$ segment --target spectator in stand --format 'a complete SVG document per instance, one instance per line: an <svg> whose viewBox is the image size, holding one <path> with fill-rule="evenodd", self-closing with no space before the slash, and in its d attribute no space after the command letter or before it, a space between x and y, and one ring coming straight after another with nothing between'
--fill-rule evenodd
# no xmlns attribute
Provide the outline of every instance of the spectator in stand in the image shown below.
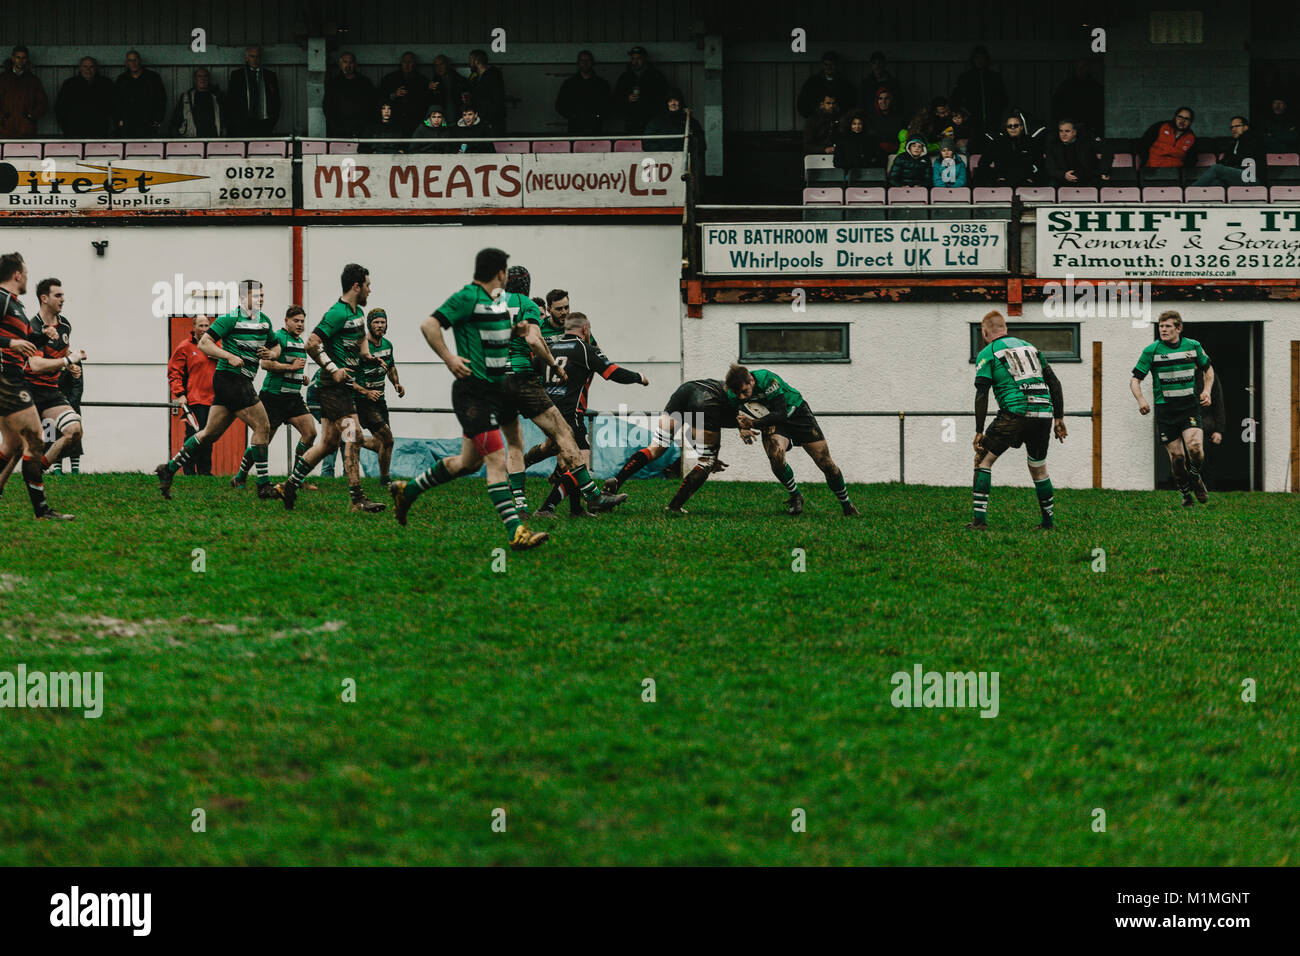
<svg viewBox="0 0 1300 956"><path fill-rule="evenodd" d="M1295 119L1289 112L1287 99L1279 94L1272 97L1269 114L1262 126L1262 142L1265 153L1293 153L1300 150L1300 136Z"/></svg>
<svg viewBox="0 0 1300 956"><path fill-rule="evenodd" d="M30 69L30 59L27 47L19 45L12 48L11 56L0 69L0 139L27 138L36 136L37 124L48 108L48 101L41 82Z"/></svg>
<svg viewBox="0 0 1300 956"><path fill-rule="evenodd" d="M118 76L115 83L116 99L115 113L118 117L118 135L122 137L159 138L163 136L163 125L166 113L166 93L161 79L156 72L144 68L142 59L138 51L132 50L126 56L125 71Z"/></svg>
<svg viewBox="0 0 1300 956"><path fill-rule="evenodd" d="M611 100L610 113L622 117L624 134L637 135L643 133L650 118L660 109L669 88L668 81L658 69L649 63L646 49L641 46L635 46L629 50L629 66L617 80Z"/></svg>
<svg viewBox="0 0 1300 956"><path fill-rule="evenodd" d="M920 136L907 139L904 152L896 156L888 174L888 182L890 186L915 186L930 187L933 175L931 165L926 153L926 144Z"/></svg>
<svg viewBox="0 0 1300 956"><path fill-rule="evenodd" d="M933 187L960 188L968 185L968 169L965 159L957 151L955 141L950 137L946 137L939 143L939 154L933 165Z"/></svg>
<svg viewBox="0 0 1300 956"><path fill-rule="evenodd" d="M231 135L252 138L272 135L282 109L282 102L276 73L261 66L262 48L253 44L245 49L245 65L231 72L226 101L226 116Z"/></svg>
<svg viewBox="0 0 1300 956"><path fill-rule="evenodd" d="M399 126L395 118L396 112L392 104L384 100L377 109L375 118L364 131L364 139L398 139L409 134L409 130ZM381 154L393 154L401 152L403 144L399 142L390 142L386 143L369 143L361 144L360 151L364 153Z"/></svg>
<svg viewBox="0 0 1300 956"><path fill-rule="evenodd" d="M206 425L210 408L214 400L213 383L216 361L201 351L197 343L209 329L210 319L200 316L193 319L193 329L188 339L180 343L172 354L167 366L171 400L173 408L179 408L182 398L186 401L200 428ZM184 474L212 475L210 442L197 450L191 460L183 466ZM186 440L197 431L186 419L185 434Z"/></svg>
<svg viewBox="0 0 1300 956"><path fill-rule="evenodd" d="M1064 117L1070 117L1078 130L1080 126L1098 136L1104 135L1104 86L1091 76L1091 60L1079 57L1074 64L1073 74L1059 85L1052 96L1052 118L1059 120Z"/></svg>
<svg viewBox="0 0 1300 956"><path fill-rule="evenodd" d="M114 136L117 130L116 97L113 82L97 73L97 61L92 57L84 57L80 60L77 73L63 83L59 91L56 103L56 114L60 130L68 138L94 139Z"/></svg>
<svg viewBox="0 0 1300 956"><path fill-rule="evenodd" d="M459 116L462 103L462 93L464 89L464 78L456 71L450 58L440 53L433 61L433 76L428 83L426 101L428 107L439 106L443 116L451 118Z"/></svg>
<svg viewBox="0 0 1300 956"><path fill-rule="evenodd" d="M881 51L872 51L869 60L869 70L863 82L861 89L865 95L867 91L879 91L882 87L888 90L891 94L894 106L901 113L903 109L903 99L900 85L893 73L889 70L886 55Z"/></svg>
<svg viewBox="0 0 1300 956"><path fill-rule="evenodd" d="M352 52L343 52L339 59L339 72L326 81L323 105L327 128L327 136L331 138L359 137L373 116L379 96L370 80L358 72L356 58Z"/></svg>
<svg viewBox="0 0 1300 956"><path fill-rule="evenodd" d="M828 51L821 57L821 69L807 78L800 89L796 105L800 116L806 119L819 109L819 105L826 94L834 97L841 110L848 110L857 104L857 93L852 83L839 73L839 55L833 51Z"/></svg>
<svg viewBox="0 0 1300 956"><path fill-rule="evenodd" d="M986 183L991 186L1006 186L1015 187L1036 185L1042 172L1042 151L1038 141L1041 129L1032 134L1028 131L1025 117L1018 111L1010 111L1004 117L1002 131L996 135L986 134L979 172Z"/></svg>
<svg viewBox="0 0 1300 956"><path fill-rule="evenodd" d="M981 45L973 49L970 59L970 68L959 76L950 99L964 106L972 132L972 138L986 131L999 118L1005 115L1008 96L1000 74L990 68L990 58L987 48Z"/></svg>
<svg viewBox="0 0 1300 956"><path fill-rule="evenodd" d="M175 108L172 119L172 132L179 137L207 139L224 137L228 134L224 124L219 93L211 87L211 73L206 67L199 67L193 72L194 85L182 95Z"/></svg>
<svg viewBox="0 0 1300 956"><path fill-rule="evenodd" d="M456 151L458 144L452 141L453 131L448 125L444 114L438 105L432 105L426 118L416 129L413 134L413 141L407 151L411 153L451 153Z"/></svg>
<svg viewBox="0 0 1300 956"><path fill-rule="evenodd" d="M646 135L668 135L681 136L685 134L687 122L687 112L683 94L680 90L671 90L666 96L664 109L649 121L645 131ZM690 137L693 165L698 169L697 161L702 162L703 154L706 149L705 135L702 126L693 114L690 118ZM660 141L656 144L658 148L677 147L668 141Z"/></svg>
<svg viewBox="0 0 1300 956"><path fill-rule="evenodd" d="M930 106L930 120L926 133L928 141L937 143L953 135L952 111L949 102L946 97L939 96L932 100Z"/></svg>
<svg viewBox="0 0 1300 956"><path fill-rule="evenodd" d="M972 141L978 143L979 138L970 123L968 111L962 106L952 106L950 113L950 121L952 129L952 134L958 152L969 154L969 149Z"/></svg>
<svg viewBox="0 0 1300 956"><path fill-rule="evenodd" d="M416 55L409 50L401 55L398 69L386 75L380 84L380 101L392 105L392 117L391 121L403 136L411 133L427 114L429 79L416 70Z"/></svg>
<svg viewBox="0 0 1300 956"><path fill-rule="evenodd" d="M488 65L488 53L476 48L469 56L470 74L462 94L462 105L471 103L482 122L492 128L494 136L504 133L506 125L506 96L503 76L500 68Z"/></svg>
<svg viewBox="0 0 1300 956"><path fill-rule="evenodd" d="M1241 116L1235 116L1230 120L1231 146L1214 165L1206 167L1191 185L1198 186L1222 185L1226 187L1248 185L1265 185L1267 180L1266 154L1260 138L1251 131L1248 120Z"/></svg>
<svg viewBox="0 0 1300 956"><path fill-rule="evenodd" d="M495 136L496 132L491 125L480 116L472 105L468 105L463 108L457 126L462 135L474 138ZM457 150L462 153L490 153L494 151L494 146L492 142L460 142Z"/></svg>
<svg viewBox="0 0 1300 956"><path fill-rule="evenodd" d="M577 72L564 81L556 98L555 109L568 123L567 136L599 136L602 131L602 120L610 99L610 89L608 83L594 72L594 56L589 50L579 51L577 59Z"/></svg>
<svg viewBox="0 0 1300 956"><path fill-rule="evenodd" d="M1142 165L1154 168L1194 168L1196 157L1195 144L1197 140L1191 126L1195 115L1190 107L1180 107L1175 111L1174 120L1153 123L1140 138L1136 152L1142 160Z"/></svg>
<svg viewBox="0 0 1300 956"><path fill-rule="evenodd" d="M1080 125L1072 118L1067 116L1057 123L1057 136L1050 138L1046 146L1044 166L1047 184L1058 187L1091 187L1100 185L1100 173L1097 155L1099 145L1096 139L1080 129Z"/></svg>
<svg viewBox="0 0 1300 956"><path fill-rule="evenodd" d="M906 137L906 122L895 104L893 94L885 87L880 87L875 93L871 110L868 115L867 126L868 131L881 153L881 164L885 162L887 158L900 152L901 146Z"/></svg>
<svg viewBox="0 0 1300 956"><path fill-rule="evenodd" d="M835 143L833 164L838 168L848 170L883 166L884 159L877 144L873 140L867 129L865 111L857 108L846 115L840 125L838 136Z"/></svg>
<svg viewBox="0 0 1300 956"><path fill-rule="evenodd" d="M835 150L836 131L839 118L838 106L833 96L827 95L822 98L818 111L805 121L803 133L804 154L832 154Z"/></svg>

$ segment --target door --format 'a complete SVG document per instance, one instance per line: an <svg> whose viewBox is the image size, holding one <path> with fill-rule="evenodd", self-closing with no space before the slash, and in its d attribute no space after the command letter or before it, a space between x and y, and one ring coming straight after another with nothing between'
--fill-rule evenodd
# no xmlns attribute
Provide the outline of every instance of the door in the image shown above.
<svg viewBox="0 0 1300 956"><path fill-rule="evenodd" d="M1203 474L1209 491L1235 491L1258 490L1262 489L1261 424L1260 417L1262 389L1262 330L1259 322L1229 322L1203 323L1187 322L1183 329L1184 336L1199 341L1209 357L1222 392L1225 414L1220 444L1213 444L1209 430L1205 432L1206 464ZM1155 435L1156 486L1159 490L1174 488L1167 451ZM1197 387L1202 384L1198 374Z"/></svg>
<svg viewBox="0 0 1300 956"><path fill-rule="evenodd" d="M247 442L247 428L241 421L235 420L213 446L212 463L214 475L232 475L238 470ZM193 328L194 316L169 316L169 355L184 341L189 337ZM185 438L185 419L178 409L171 409L169 455L173 456L180 450Z"/></svg>

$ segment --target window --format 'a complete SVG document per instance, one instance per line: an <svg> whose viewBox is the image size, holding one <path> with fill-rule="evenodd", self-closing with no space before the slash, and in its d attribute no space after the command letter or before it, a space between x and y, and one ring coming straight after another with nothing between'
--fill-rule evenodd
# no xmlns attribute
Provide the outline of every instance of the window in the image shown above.
<svg viewBox="0 0 1300 956"><path fill-rule="evenodd" d="M1008 334L1024 339L1036 347L1047 361L1053 363L1081 362L1080 347L1080 325L1076 323L1011 323L1008 324ZM971 347L970 362L974 364L977 354L984 348L980 323L970 323Z"/></svg>
<svg viewBox="0 0 1300 956"><path fill-rule="evenodd" d="M790 363L849 362L849 324L815 324L801 323L779 324L742 324L740 326L740 342L739 357L742 364L759 361Z"/></svg>

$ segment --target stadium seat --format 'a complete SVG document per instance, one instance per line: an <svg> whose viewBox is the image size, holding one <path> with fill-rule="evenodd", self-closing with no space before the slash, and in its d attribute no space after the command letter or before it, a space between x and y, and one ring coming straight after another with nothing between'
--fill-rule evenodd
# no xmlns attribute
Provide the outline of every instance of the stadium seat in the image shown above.
<svg viewBox="0 0 1300 956"><path fill-rule="evenodd" d="M846 180L845 171L834 166L833 161L833 156L828 154L812 154L804 157L804 186L827 185L843 185Z"/></svg>
<svg viewBox="0 0 1300 956"><path fill-rule="evenodd" d="M611 151L611 142L607 140L578 140L573 142L573 152L578 153L606 153Z"/></svg>
<svg viewBox="0 0 1300 956"><path fill-rule="evenodd" d="M636 140L615 140L613 146L613 152L643 152L642 141L638 139Z"/></svg>
<svg viewBox="0 0 1300 956"><path fill-rule="evenodd" d="M1183 189L1178 186L1143 186L1141 192L1142 202L1172 202L1181 203L1183 199Z"/></svg>
<svg viewBox="0 0 1300 956"><path fill-rule="evenodd" d="M1180 184L1182 180L1182 169L1175 167L1142 167L1139 171L1139 183L1143 186L1151 186Z"/></svg>
<svg viewBox="0 0 1300 956"><path fill-rule="evenodd" d="M358 153L359 147L359 143L355 142L331 142L328 146L328 150L329 154L354 154ZM211 148L208 155L212 155Z"/></svg>
<svg viewBox="0 0 1300 956"><path fill-rule="evenodd" d="M205 152L204 142L187 141L185 142L170 142L165 145L165 156L169 157L176 156L190 156L203 157Z"/></svg>
<svg viewBox="0 0 1300 956"><path fill-rule="evenodd" d="M209 142L207 146L207 151L206 155L209 157L218 156L229 156L244 157L246 150L246 145L241 142Z"/></svg>
<svg viewBox="0 0 1300 956"><path fill-rule="evenodd" d="M532 153L569 153L571 150L569 141L551 141L540 140L532 142Z"/></svg>
<svg viewBox="0 0 1300 956"><path fill-rule="evenodd" d="M1234 186L1227 189L1227 197L1229 202L1240 201L1268 201L1268 191L1266 187L1260 186Z"/></svg>
<svg viewBox="0 0 1300 956"><path fill-rule="evenodd" d="M123 154L127 157L155 157L162 158L164 155L164 143L127 143Z"/></svg>
<svg viewBox="0 0 1300 956"><path fill-rule="evenodd" d="M287 151L288 143L281 141L253 141L248 144L247 155L252 156L284 157L288 155Z"/></svg>
<svg viewBox="0 0 1300 956"><path fill-rule="evenodd" d="M971 154L968 158L968 171L973 173L980 163L982 154Z"/></svg>
<svg viewBox="0 0 1300 956"><path fill-rule="evenodd" d="M1056 191L1054 187L1048 186L1024 186L1015 188L1015 195L1025 202L1044 203L1056 202Z"/></svg>
<svg viewBox="0 0 1300 956"><path fill-rule="evenodd" d="M846 205L884 205L886 201L886 190L882 187L850 187L844 191Z"/></svg>
<svg viewBox="0 0 1300 956"><path fill-rule="evenodd" d="M1141 203L1141 190L1135 186L1122 186L1120 187L1104 187L1100 189L1099 201L1103 203Z"/></svg>
<svg viewBox="0 0 1300 956"><path fill-rule="evenodd" d="M494 151L499 154L504 153L527 153L531 152L531 144L527 141L499 141L493 143Z"/></svg>
<svg viewBox="0 0 1300 956"><path fill-rule="evenodd" d="M1300 154L1292 153L1269 153L1266 158L1268 181L1273 184L1291 184L1300 183Z"/></svg>
<svg viewBox="0 0 1300 956"><path fill-rule="evenodd" d="M1058 202L1098 202L1098 189L1094 187L1064 187L1058 187L1057 194Z"/></svg>
<svg viewBox="0 0 1300 956"><path fill-rule="evenodd" d="M123 158L123 143L108 143L96 142L94 143L86 143L83 150L83 158Z"/></svg>
<svg viewBox="0 0 1300 956"><path fill-rule="evenodd" d="M1184 189L1185 200L1189 202L1198 201L1205 201L1222 202L1226 201L1226 194L1223 186L1189 186Z"/></svg>
<svg viewBox="0 0 1300 956"><path fill-rule="evenodd" d="M1217 155L1210 152L1203 152L1198 154L1196 163L1196 167L1201 168L1213 165L1218 161Z"/></svg>
<svg viewBox="0 0 1300 956"><path fill-rule="evenodd" d="M887 192L887 200L890 205L906 205L929 204L929 192L926 187L918 186L906 186L902 187L890 187Z"/></svg>
<svg viewBox="0 0 1300 956"><path fill-rule="evenodd" d="M59 142L45 143L44 152L44 157L58 157L81 158L83 147L81 143Z"/></svg>
<svg viewBox="0 0 1300 956"><path fill-rule="evenodd" d="M1113 157L1111 168L1109 172L1111 182L1117 186L1136 185L1138 180L1138 175L1132 154L1125 152L1117 152Z"/></svg>
<svg viewBox="0 0 1300 956"><path fill-rule="evenodd" d="M844 190L836 188L826 188L804 188L803 193L803 205L842 205L844 201Z"/></svg>
<svg viewBox="0 0 1300 956"><path fill-rule="evenodd" d="M305 156L308 155L321 155L327 153L327 145L324 141L318 140L303 140L301 143L301 154Z"/></svg>
<svg viewBox="0 0 1300 956"><path fill-rule="evenodd" d="M931 189L930 200L932 205L969 205L971 201L971 189L967 187L936 187Z"/></svg>
<svg viewBox="0 0 1300 956"><path fill-rule="evenodd" d="M42 145L38 143L7 142L3 144L2 158L40 158L42 154Z"/></svg>
<svg viewBox="0 0 1300 956"><path fill-rule="evenodd" d="M974 204L989 203L1011 204L1013 197L1013 190L1009 187L976 187L973 191L973 200Z"/></svg>
<svg viewBox="0 0 1300 956"><path fill-rule="evenodd" d="M1270 201L1277 202L1291 202L1300 201L1300 185L1283 185L1281 186L1273 186L1269 188L1270 197Z"/></svg>

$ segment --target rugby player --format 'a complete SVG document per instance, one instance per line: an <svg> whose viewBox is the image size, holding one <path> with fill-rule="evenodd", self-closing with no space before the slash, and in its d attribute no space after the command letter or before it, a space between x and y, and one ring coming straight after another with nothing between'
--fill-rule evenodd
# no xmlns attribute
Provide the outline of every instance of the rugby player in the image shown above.
<svg viewBox="0 0 1300 956"><path fill-rule="evenodd" d="M598 348L590 344L591 330L589 321L583 312L571 312L566 320L566 334L561 338L551 338L549 346L558 366L566 372L566 379L548 376L545 388L571 429L578 447L589 465L591 453L585 412L589 385L596 374L615 383L649 385L648 379L643 375L610 362ZM558 479L558 465L554 487L537 515L541 517L552 517L556 506L567 493L566 484ZM558 446L548 438L527 452L524 457L525 467L557 454ZM571 514L577 516L586 514L579 499L569 495Z"/></svg>
<svg viewBox="0 0 1300 956"><path fill-rule="evenodd" d="M261 310L263 299L262 283L246 278L239 283L240 304L232 311L217 318L198 341L199 349L218 362L213 377L214 398L207 422L201 430L188 438L175 456L155 469L163 499L170 499L174 475L202 446L212 445L237 418L252 429L253 459L259 498L274 498L279 495L270 483L267 468L270 427L268 416L253 386L261 360L278 358L282 345L274 336L272 322Z"/></svg>
<svg viewBox="0 0 1300 956"><path fill-rule="evenodd" d="M996 309L984 315L980 331L986 346L976 356L976 377L973 503L973 519L965 528L972 530L986 530L992 464L1009 448L1026 447L1028 469L1033 480L1041 514L1040 529L1052 529L1054 522L1054 490L1045 464L1052 433L1062 443L1068 434L1063 417L1063 396L1060 382L1035 345L1008 334L1005 318ZM996 396L999 412L986 435L984 430L990 388Z"/></svg>
<svg viewBox="0 0 1300 956"><path fill-rule="evenodd" d="M24 367L32 358L40 356L41 349L34 342L41 333L33 328L18 297L27 292L27 268L20 253L0 254L0 471L10 466L8 460L21 458L21 471L36 519L70 520L75 516L56 512L48 503L44 490L41 454L44 446L40 419L29 384L24 376Z"/></svg>
<svg viewBox="0 0 1300 956"><path fill-rule="evenodd" d="M711 474L727 467L718 457L722 429L738 427L737 416L728 401L725 384L721 380L706 379L683 382L672 394L652 431L652 443L631 456L616 476L605 481L604 490L608 493L616 493L625 481L650 462L662 456L681 434L684 439L694 441L699 451L697 464L685 476L676 494L665 509L669 515L687 515L684 504L698 490ZM742 431L742 437L751 441L754 433Z"/></svg>
<svg viewBox="0 0 1300 956"><path fill-rule="evenodd" d="M283 327L272 334L282 350L277 359L263 359L260 366L267 372L258 398L266 411L269 423L268 445L282 424L288 423L298 431L299 439L295 451L294 464L314 444L316 436L315 422L302 398L306 360L305 344L302 338L305 328L305 311L302 306L294 304L286 310ZM231 486L238 488L245 487L247 473L254 465L256 453L251 444L244 453L239 470L231 480Z"/></svg>
<svg viewBox="0 0 1300 956"><path fill-rule="evenodd" d="M1176 486L1183 494L1183 507L1194 507L1193 497L1204 505L1208 500L1208 492L1201 474L1204 457L1202 421L1199 407L1211 405L1214 374L1210 359L1199 342L1182 336L1182 319L1177 311L1167 310L1158 317L1158 339L1143 350L1133 370L1130 385L1141 415L1150 414L1151 407L1143 396L1141 381L1154 369L1152 384L1159 438L1167 449ZM1202 369L1204 380L1203 390L1197 395L1195 385L1195 372Z"/></svg>
<svg viewBox="0 0 1300 956"><path fill-rule="evenodd" d="M293 508L298 492L307 476L319 461L344 442L344 465L349 484L349 498L352 511L381 512L386 505L366 498L361 486L358 444L352 439L360 433L354 397L360 388L356 381L358 367L370 359L363 307L369 299L370 283L368 270L356 263L348 263L340 276L341 294L339 300L327 311L306 342L306 352L322 369L318 394L321 412L321 427L318 441L297 460L289 479L277 486L287 510Z"/></svg>
<svg viewBox="0 0 1300 956"><path fill-rule="evenodd" d="M801 446L822 472L828 486L838 500L845 516L859 516L859 511L850 500L842 473L831 457L826 440L807 402L777 374L765 369L750 370L743 365L732 364L726 377L727 397L732 406L738 409L737 422L743 431L758 430L773 473L789 493L786 509L789 515L802 514L804 500L794 476L793 470L786 460L786 453L793 446ZM753 417L751 405L756 404L767 411L758 418Z"/></svg>
<svg viewBox="0 0 1300 956"><path fill-rule="evenodd" d="M399 398L405 396L405 389L400 383L393 355L393 344L383 336L389 324L384 309L376 308L368 312L367 321L368 346L372 362L361 364L358 370L358 384L360 388L355 399L359 424L372 435L362 442L363 446L375 452L378 457L381 484L387 488L391 481L389 473L394 441L390 425L389 412L384 395L386 381L393 382Z"/></svg>
<svg viewBox="0 0 1300 956"><path fill-rule="evenodd" d="M504 287L507 276L508 255L500 249L486 248L477 252L472 282L453 294L421 324L422 335L453 375L452 405L463 432L461 453L443 459L411 481L396 480L389 486L398 523L405 526L410 506L421 493L486 465L488 498L504 524L512 550L535 548L549 539L549 534L530 531L519 517L507 475L508 459L500 427L518 414L502 387L509 365L510 340L517 336L527 337L532 344L544 347L537 325L523 321L513 322ZM449 349L442 329L453 329L456 351Z"/></svg>

